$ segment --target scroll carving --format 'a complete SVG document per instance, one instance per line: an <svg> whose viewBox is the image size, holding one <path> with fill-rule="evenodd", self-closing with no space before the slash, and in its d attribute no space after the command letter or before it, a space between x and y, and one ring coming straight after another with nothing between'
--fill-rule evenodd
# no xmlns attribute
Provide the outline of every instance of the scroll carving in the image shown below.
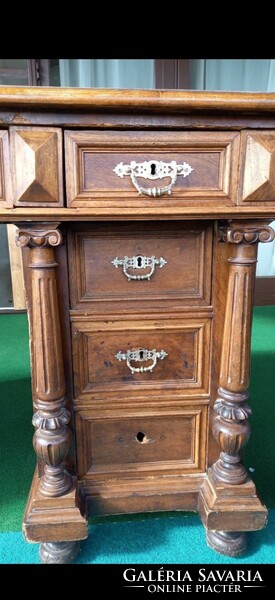
<svg viewBox="0 0 275 600"><path fill-rule="evenodd" d="M229 242L233 244L238 244L243 243L250 244L254 244L259 242L264 243L268 243L274 240L275 234L274 230L270 226L266 225L258 226L260 225L243 225L242 224L229 227L221 227L219 230L220 237L220 241Z"/></svg>
<svg viewBox="0 0 275 600"><path fill-rule="evenodd" d="M35 230L30 231L28 230L20 229L18 233L17 241L16 242L18 246L23 247L28 246L32 248L36 247L57 246L62 243L62 235L60 231L55 229L45 231Z"/></svg>
<svg viewBox="0 0 275 600"><path fill-rule="evenodd" d="M38 458L44 463L44 472L40 480L40 490L42 494L51 497L61 496L72 488L72 478L66 471L64 462L69 451L71 440L71 432L68 426L70 414L66 408L64 371L57 295L54 248L63 242L61 233L57 228L58 224L52 224L47 229L46 224L41 224L41 229L36 226L20 228L18 233L17 244L22 247L29 246L31 259L29 266L31 270L32 293L33 367L34 397L34 406L36 411L33 417L33 423L36 428L33 440L34 448Z"/></svg>

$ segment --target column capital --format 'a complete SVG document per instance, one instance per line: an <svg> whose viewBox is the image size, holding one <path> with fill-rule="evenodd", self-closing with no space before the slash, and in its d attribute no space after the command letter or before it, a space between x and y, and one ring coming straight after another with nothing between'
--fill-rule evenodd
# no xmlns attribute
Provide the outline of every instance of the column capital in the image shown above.
<svg viewBox="0 0 275 600"><path fill-rule="evenodd" d="M275 232L270 226L265 223L257 222L233 222L226 226L219 226L219 241L228 243L237 244L245 244L268 243L273 241L275 237Z"/></svg>
<svg viewBox="0 0 275 600"><path fill-rule="evenodd" d="M25 247L35 248L51 246L55 247L61 245L63 240L61 232L57 229L60 223L42 223L35 223L30 225L26 224L19 225L19 227L16 239L16 245L22 248Z"/></svg>

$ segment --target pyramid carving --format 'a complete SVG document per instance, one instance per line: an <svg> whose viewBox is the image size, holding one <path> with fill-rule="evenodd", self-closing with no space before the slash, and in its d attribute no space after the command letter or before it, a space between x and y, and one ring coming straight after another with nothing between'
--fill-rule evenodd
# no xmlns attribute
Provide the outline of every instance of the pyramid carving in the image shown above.
<svg viewBox="0 0 275 600"><path fill-rule="evenodd" d="M13 139L14 161L14 184L15 204L36 204L49 205L60 203L59 191L58 152L58 137L56 131L40 130L17 129L12 131Z"/></svg>
<svg viewBox="0 0 275 600"><path fill-rule="evenodd" d="M260 132L262 133L253 132L246 136L244 172L241 194L241 202L275 202L275 135L271 132Z"/></svg>

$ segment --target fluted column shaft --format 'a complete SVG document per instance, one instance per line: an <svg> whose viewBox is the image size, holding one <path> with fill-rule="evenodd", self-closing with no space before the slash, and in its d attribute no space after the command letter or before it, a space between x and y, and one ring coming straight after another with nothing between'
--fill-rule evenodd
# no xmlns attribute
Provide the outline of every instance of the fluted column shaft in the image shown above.
<svg viewBox="0 0 275 600"><path fill-rule="evenodd" d="M220 240L230 244L229 275L225 315L218 395L214 405L216 416L213 421L213 433L222 450L220 457L213 467L215 475L220 481L229 484L240 484L245 482L247 478L247 472L241 462L240 452L247 442L250 435L250 426L247 418L252 412L247 403L250 374L250 351L254 285L257 257L258 242L268 242L274 240L274 231L266 225L261 223L250 222L250 223L234 223L229 227L220 229Z"/></svg>
<svg viewBox="0 0 275 600"><path fill-rule="evenodd" d="M33 417L33 423L36 428L33 440L34 447L38 458L44 462L44 473L40 480L40 490L42 494L51 497L61 496L72 488L72 479L65 469L64 461L68 453L71 441L71 432L67 425L70 418L70 414L65 407L65 383L59 313L56 280L56 266L54 247L62 243L62 236L57 227L58 223L50 224L42 223L18 229L17 245L30 248L30 259L32 299L32 330L33 340L32 369L34 396L34 406L36 410Z"/></svg>

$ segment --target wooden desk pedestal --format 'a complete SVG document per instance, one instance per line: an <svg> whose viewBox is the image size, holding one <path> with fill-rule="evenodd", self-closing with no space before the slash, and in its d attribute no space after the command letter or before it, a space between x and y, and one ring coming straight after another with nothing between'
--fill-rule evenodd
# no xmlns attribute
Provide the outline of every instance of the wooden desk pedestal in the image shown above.
<svg viewBox="0 0 275 600"><path fill-rule="evenodd" d="M275 147L275 94L243 94L143 91L1 88L0 93L0 221L18 225L17 243L23 251L31 346L34 440L37 464L22 527L27 541L40 543L41 561L62 563L73 559L79 549L79 541L87 537L87 515L169 510L197 510L206 530L207 542L214 550L230 556L239 556L245 548L245 532L264 528L268 514L240 457L250 434L249 379L252 309L258 244L271 242L275 235L269 224L275 217L275 183L273 166Z"/></svg>

